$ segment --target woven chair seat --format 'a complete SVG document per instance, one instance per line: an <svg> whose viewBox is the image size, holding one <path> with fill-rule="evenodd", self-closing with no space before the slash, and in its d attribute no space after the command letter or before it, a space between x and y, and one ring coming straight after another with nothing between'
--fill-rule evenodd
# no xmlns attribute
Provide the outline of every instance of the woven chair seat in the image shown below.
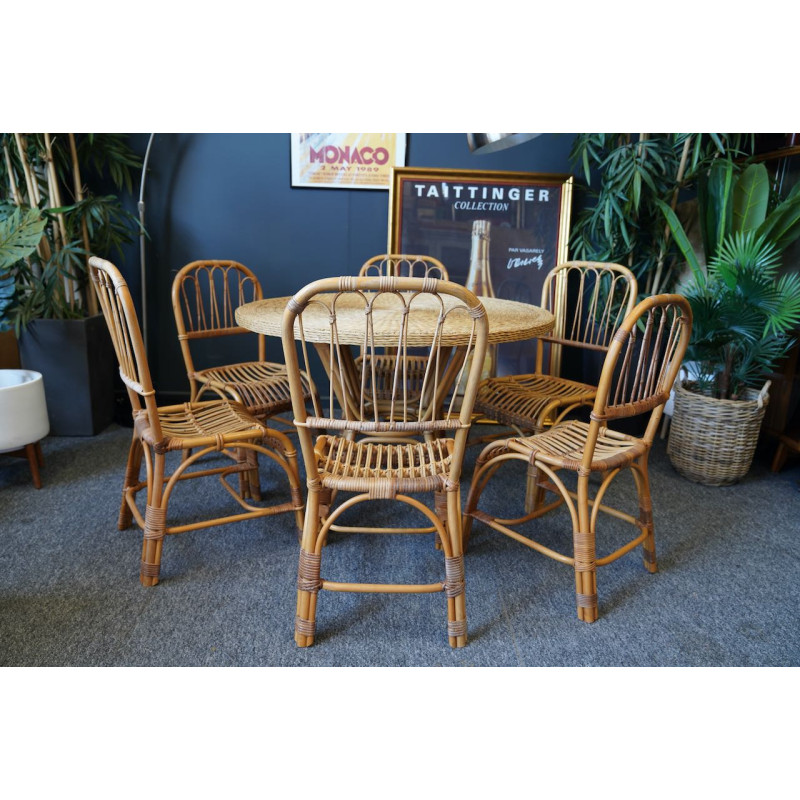
<svg viewBox="0 0 800 800"><path fill-rule="evenodd" d="M251 416L242 404L221 400L158 407L157 412L163 436L160 441L156 441L149 424L146 411L137 412L134 419L136 428L143 440L152 446L158 446L161 451L172 451L214 445L220 443L231 444L267 433L267 428Z"/></svg>
<svg viewBox="0 0 800 800"><path fill-rule="evenodd" d="M254 416L269 416L291 410L291 399L288 376L285 365L271 362L252 361L195 371L191 376L196 380L227 393L234 392ZM309 400L313 394L306 375L301 375L305 398Z"/></svg>
<svg viewBox="0 0 800 800"><path fill-rule="evenodd" d="M547 419L553 410L567 406L592 404L597 390L595 386L554 376L539 374L521 374L487 379L481 383L475 403L475 411L505 425L516 425L524 429L540 430L542 420Z"/></svg>
<svg viewBox="0 0 800 800"><path fill-rule="evenodd" d="M559 264L546 275L542 291L541 305L555 315L556 323L552 333L537 338L535 365L533 373L509 375L481 382L475 404L476 412L503 425L516 429L519 434L536 434L561 421L577 408L593 405L597 386L560 377L561 363L564 353L594 352L603 354L607 351L616 328L633 308L638 290L636 279L630 270L620 265L595 262L572 261Z"/></svg>
<svg viewBox="0 0 800 800"><path fill-rule="evenodd" d="M368 492L374 496L393 496L394 492L411 493L432 491L443 487L451 467L453 447L453 439L445 438L409 443L356 442L344 437L330 435L319 437L315 446L320 479L324 487L353 492Z"/></svg>
<svg viewBox="0 0 800 800"><path fill-rule="evenodd" d="M588 423L572 420L558 425L542 433L527 437L513 438L506 441L508 451L520 453L547 465L560 469L578 470L582 462L590 427ZM644 441L632 436L601 427L591 464L591 470L603 472L620 467L627 466L648 450Z"/></svg>

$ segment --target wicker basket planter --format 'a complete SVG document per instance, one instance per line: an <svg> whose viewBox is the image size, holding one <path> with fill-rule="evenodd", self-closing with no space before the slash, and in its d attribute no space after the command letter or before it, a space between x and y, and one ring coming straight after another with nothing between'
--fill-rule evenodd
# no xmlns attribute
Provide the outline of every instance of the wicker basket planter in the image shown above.
<svg viewBox="0 0 800 800"><path fill-rule="evenodd" d="M768 399L767 391L770 384L769 380L761 391L747 390L745 400L720 400L690 391L686 388L691 382L678 382L675 386L674 410L670 429L667 452L673 466L682 475L692 481L715 486L729 485L741 480L749 471L755 450Z"/></svg>

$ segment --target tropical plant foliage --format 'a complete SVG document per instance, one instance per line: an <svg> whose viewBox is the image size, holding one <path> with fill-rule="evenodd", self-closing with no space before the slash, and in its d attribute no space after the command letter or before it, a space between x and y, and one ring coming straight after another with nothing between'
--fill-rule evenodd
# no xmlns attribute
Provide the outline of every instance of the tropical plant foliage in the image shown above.
<svg viewBox="0 0 800 800"><path fill-rule="evenodd" d="M659 206L662 202L675 209L681 189L692 187L714 159L730 154L740 155L752 148L752 136L745 134L647 134L590 133L577 135L570 156L573 165L582 170L586 183L582 200L583 208L574 216L570 244L572 258L582 260L609 261L628 266L636 275L641 293L646 296L671 289L678 275L680 256Z"/></svg>
<svg viewBox="0 0 800 800"><path fill-rule="evenodd" d="M108 255L132 240L138 229L138 219L124 209L116 194L94 194L83 181L98 187L110 179L116 188L131 191L133 184L132 170L140 167L140 161L121 134L0 134L3 156L0 166L0 282L0 331L14 326L18 332L34 318L74 318L98 312L94 295L88 286L87 262L89 254Z"/></svg>
<svg viewBox="0 0 800 800"><path fill-rule="evenodd" d="M752 164L742 170L730 159L719 159L698 186L700 222L707 267L703 268L675 212L663 201L658 203L679 248L691 270L691 278L680 289L690 302L693 312L693 333L686 360L696 363L695 385L699 391L725 399L737 399L748 386L757 388L793 343L792 333L800 324L800 275L795 271L780 275L782 250L800 236L800 185L796 186L783 201L773 202L767 169L761 164Z"/></svg>

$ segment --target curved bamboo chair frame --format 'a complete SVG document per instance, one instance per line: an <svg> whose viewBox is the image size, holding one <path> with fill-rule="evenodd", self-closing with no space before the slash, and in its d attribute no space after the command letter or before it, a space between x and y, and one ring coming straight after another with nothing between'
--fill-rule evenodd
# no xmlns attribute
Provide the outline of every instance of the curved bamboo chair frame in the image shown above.
<svg viewBox="0 0 800 800"><path fill-rule="evenodd" d="M360 267L359 277L379 277L384 276L422 278L434 278L442 280L449 280L448 271L442 262L432 256L424 255L394 254L380 254L369 259Z"/></svg>
<svg viewBox="0 0 800 800"><path fill-rule="evenodd" d="M109 330L132 408L134 431L128 459L118 524L120 531L128 528L134 518L143 532L143 546L139 581L146 586L156 585L159 581L164 536L252 518L294 512L298 529L303 528L303 503L295 448L284 433L270 428L249 414L243 405L222 395L217 399L158 407L138 321L128 286L115 266L106 260L91 256L89 260L90 275ZM237 513L181 525L167 525L169 499L179 481L217 475L223 487L243 510ZM289 483L291 500L268 507L255 507L232 488L225 478L238 474L246 483L253 466L246 453L260 453L276 463L285 473ZM231 465L190 471L190 467L212 453L222 454L232 461ZM191 451L171 473L167 466L167 455L176 451ZM144 515L137 506L136 495L146 488L147 501ZM146 468L146 480L140 481L142 459Z"/></svg>
<svg viewBox="0 0 800 800"><path fill-rule="evenodd" d="M302 648L314 642L318 591L399 592L445 592L448 599L448 637L452 647L463 647L467 638L461 534L460 476L472 409L488 333L487 315L479 300L462 286L430 278L334 277L309 284L292 298L283 317L283 345L292 393L295 419L307 477L308 495L299 566L295 641ZM332 582L321 578L322 549L331 530L373 533L416 533L433 530L445 554L445 580L431 584L372 584ZM321 309L330 326L326 342L318 334L312 339L334 384L351 386L355 359L346 342L358 341L369 365L378 349L393 345L397 353L389 396L385 396L386 380L371 368L359 371L359 396L336 406L333 391L327 409L316 407L314 416L309 416L303 399L296 339L300 339L306 370L309 365L303 318L306 309ZM342 514L355 505L375 499L399 501L418 510L431 526L425 529L407 528L343 527L337 523ZM427 346L429 351L422 390L412 397L404 373L407 347ZM442 397L467 368L468 386L459 411L443 406ZM415 328L414 307L424 302L436 304L438 321L426 330ZM347 331L340 330L337 312L348 304L358 306ZM411 495L434 493L433 510ZM455 367L446 379L441 363L449 360ZM340 492L354 495L334 508ZM314 441L312 433L327 430Z"/></svg>
<svg viewBox="0 0 800 800"><path fill-rule="evenodd" d="M255 274L243 264L229 260L198 260L185 265L176 275L172 285L171 298L179 340L189 382L192 403L208 391L226 394L245 406L252 415L263 421L274 418L291 426L290 420L280 420L278 415L292 410L289 383L284 363L266 362L265 335L253 333L237 324L235 318L236 308L245 303L262 299L263 290ZM191 348L191 341L240 334L255 336L257 343L257 359L253 361L196 369ZM302 375L307 401L315 390L308 375Z"/></svg>
<svg viewBox="0 0 800 800"><path fill-rule="evenodd" d="M607 353L589 422L563 421L539 434L496 441L486 446L477 460L464 513L464 548L468 542L473 518L547 556L573 567L575 573L578 619L592 623L598 616L596 568L610 563L641 544L645 568L650 572L657 572L651 498L648 473L648 455L666 402L677 375L691 335L691 312L688 302L680 295L658 295L640 302L617 329ZM481 495L490 479L509 461L522 461L528 465L525 513L517 518L500 518L477 508ZM572 523L573 554L560 554L515 529L564 503ZM596 556L596 525L601 511L636 526L638 532L633 539L607 556ZM625 469L630 469L636 485L639 508L637 517L602 503L611 482ZM608 425L613 420L651 412L644 435L639 437L613 431ZM560 475L563 471L577 475L577 490L570 489ZM594 497L590 497L590 478L600 474L601 482ZM546 492L554 493L557 499L546 504Z"/></svg>
<svg viewBox="0 0 800 800"><path fill-rule="evenodd" d="M362 265L359 272L359 277L379 277L383 276L442 279L449 280L447 269L438 259L428 255L382 254L371 258ZM382 348L372 356L372 366L379 381L379 399L382 403L390 396L396 361L396 348ZM412 395L419 395L427 366L424 356L407 352L403 371L404 379L409 383L409 390ZM363 351L356 361L356 366L360 373L363 366L365 355Z"/></svg>
<svg viewBox="0 0 800 800"><path fill-rule="evenodd" d="M559 264L548 273L543 284L541 306L555 315L556 323L552 333L538 338L534 373L490 378L481 383L475 405L478 414L513 429L521 435L541 432L548 426L558 423L579 407L591 407L595 398L597 386L563 378L558 375L563 346L590 351L607 352L615 331L624 318L632 311L637 299L638 289L635 277L627 267L611 263L573 261ZM576 282L578 288L573 292L569 285Z"/></svg>

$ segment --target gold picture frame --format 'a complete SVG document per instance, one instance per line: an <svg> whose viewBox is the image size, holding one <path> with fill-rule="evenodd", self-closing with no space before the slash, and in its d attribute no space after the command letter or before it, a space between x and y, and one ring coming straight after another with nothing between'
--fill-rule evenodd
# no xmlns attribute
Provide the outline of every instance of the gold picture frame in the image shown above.
<svg viewBox="0 0 800 800"><path fill-rule="evenodd" d="M488 254L493 295L539 306L544 277L556 264L567 260L573 181L573 175L410 167L398 167L391 170L389 205L388 252L431 255L440 260L448 270L450 280L467 285L474 223L485 220L480 230L488 230ZM497 359L498 375L532 371L532 349L525 342L500 346Z"/></svg>

